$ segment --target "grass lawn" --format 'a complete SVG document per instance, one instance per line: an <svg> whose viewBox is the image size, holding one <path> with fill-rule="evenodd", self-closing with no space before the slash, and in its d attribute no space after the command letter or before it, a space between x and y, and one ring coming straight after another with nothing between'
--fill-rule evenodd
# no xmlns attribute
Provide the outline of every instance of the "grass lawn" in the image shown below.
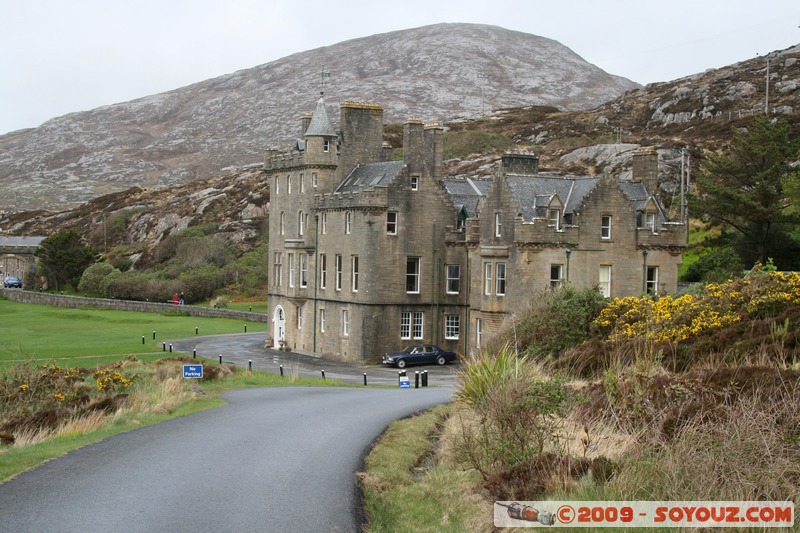
<svg viewBox="0 0 800 533"><path fill-rule="evenodd" d="M265 332L267 324L232 319L191 317L178 313L147 313L88 308L73 309L21 303L0 299L0 371L10 361L37 359L49 361L56 359L60 365L77 366L92 366L100 362L107 362L120 359L129 354L135 354L140 359L164 357L162 342L169 339L195 336L196 327L199 335L242 333ZM85 357L103 356L104 361L79 362Z"/></svg>

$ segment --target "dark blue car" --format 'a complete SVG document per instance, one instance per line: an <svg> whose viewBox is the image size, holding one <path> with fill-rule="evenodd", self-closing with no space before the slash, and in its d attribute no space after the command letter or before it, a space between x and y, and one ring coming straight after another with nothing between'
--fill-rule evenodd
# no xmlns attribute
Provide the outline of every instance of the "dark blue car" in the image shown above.
<svg viewBox="0 0 800 533"><path fill-rule="evenodd" d="M4 279L4 287L9 288L22 288L22 284L21 280L17 277L13 276L6 276Z"/></svg>
<svg viewBox="0 0 800 533"><path fill-rule="evenodd" d="M382 363L386 365L395 366L401 368L414 364L434 364L443 365L449 362L456 360L457 356L454 352L444 350L435 345L425 344L409 345L401 352L386 354L383 359Z"/></svg>

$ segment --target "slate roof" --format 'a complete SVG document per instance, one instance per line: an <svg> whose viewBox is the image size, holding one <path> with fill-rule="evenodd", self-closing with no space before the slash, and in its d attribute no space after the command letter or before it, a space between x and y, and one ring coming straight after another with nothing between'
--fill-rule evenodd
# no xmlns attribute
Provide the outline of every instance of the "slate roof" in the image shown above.
<svg viewBox="0 0 800 533"><path fill-rule="evenodd" d="M458 209L464 207L469 217L475 217L477 214L477 205L481 198L487 196L492 186L493 180L475 180L468 178L448 178L443 180L446 191L453 205Z"/></svg>
<svg viewBox="0 0 800 533"><path fill-rule="evenodd" d="M34 236L4 236L0 238L0 246L38 246L46 237Z"/></svg>
<svg viewBox="0 0 800 533"><path fill-rule="evenodd" d="M306 131L304 136L325 136L336 137L337 133L333 127L324 104L324 98L319 98L316 108L312 115L312 118Z"/></svg>
<svg viewBox="0 0 800 533"><path fill-rule="evenodd" d="M572 214L598 183L598 177L568 177L537 175L507 175L506 180L518 202L523 220L529 220L547 217L547 207L553 196L557 194L564 206L563 214Z"/></svg>
<svg viewBox="0 0 800 533"><path fill-rule="evenodd" d="M388 162L381 162L360 164L344 179L335 192L354 192L365 188L386 186L397 177L404 165L403 161L390 161Z"/></svg>

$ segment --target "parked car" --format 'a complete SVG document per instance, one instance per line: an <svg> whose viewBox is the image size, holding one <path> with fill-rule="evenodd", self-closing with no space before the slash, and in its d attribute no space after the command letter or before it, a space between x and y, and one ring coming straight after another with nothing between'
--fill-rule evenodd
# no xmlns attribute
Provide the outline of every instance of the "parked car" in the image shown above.
<svg viewBox="0 0 800 533"><path fill-rule="evenodd" d="M402 368L412 364L430 364L434 363L441 365L454 361L457 357L454 352L444 350L438 346L427 344L419 344L406 347L403 351L396 353L387 353L384 357L382 363L388 365Z"/></svg>
<svg viewBox="0 0 800 533"><path fill-rule="evenodd" d="M4 287L9 288L14 287L18 288L22 288L22 284L21 280L17 277L13 276L6 276L4 279Z"/></svg>

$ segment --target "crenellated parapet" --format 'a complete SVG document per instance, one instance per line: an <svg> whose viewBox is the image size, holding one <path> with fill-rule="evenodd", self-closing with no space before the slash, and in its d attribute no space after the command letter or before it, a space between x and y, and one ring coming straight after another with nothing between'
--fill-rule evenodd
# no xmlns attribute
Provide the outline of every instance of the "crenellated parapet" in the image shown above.
<svg viewBox="0 0 800 533"><path fill-rule="evenodd" d="M265 156L264 167L265 171L276 171L289 170L304 166L305 164L305 158L303 154L299 153L274 153L274 151L268 151Z"/></svg>

